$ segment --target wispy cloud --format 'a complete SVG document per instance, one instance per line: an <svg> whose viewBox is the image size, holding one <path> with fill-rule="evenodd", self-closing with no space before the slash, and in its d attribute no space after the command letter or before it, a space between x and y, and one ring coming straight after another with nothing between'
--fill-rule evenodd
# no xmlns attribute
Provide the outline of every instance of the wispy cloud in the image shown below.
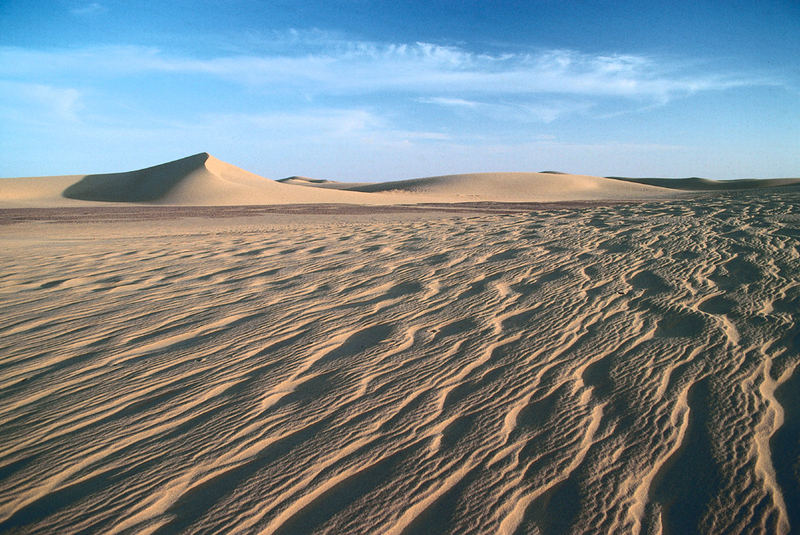
<svg viewBox="0 0 800 535"><path fill-rule="evenodd" d="M3 102L13 104L13 113L22 116L27 116L41 120L49 117L52 120L72 122L78 120L78 111L83 108L81 92L76 89L68 87L60 87L43 84L8 81L0 80L0 98Z"/></svg>
<svg viewBox="0 0 800 535"><path fill-rule="evenodd" d="M389 91L423 94L439 93L453 104L468 102L478 95L572 95L606 98L643 99L655 102L666 102L673 98L698 92L773 83L765 79L705 71L692 71L656 58L631 54L595 55L569 50L548 50L537 53L482 54L455 47L425 43L389 44L335 40L327 47L316 44L298 53L269 53L198 58L166 53L151 47L101 47L78 50L31 50L5 47L0 50L0 73L10 76L63 73L111 76L147 72L191 74L220 78L236 83L275 89L301 89L319 94L358 94Z"/></svg>
<svg viewBox="0 0 800 535"><path fill-rule="evenodd" d="M459 98L443 97L422 97L417 99L419 103L434 104L444 106L462 108L467 108L474 109L482 104L479 102Z"/></svg>
<svg viewBox="0 0 800 535"><path fill-rule="evenodd" d="M588 111L593 105L583 99L557 99L541 98L534 100L524 100L515 102L507 101L481 101L444 97L422 97L416 100L421 103L444 107L472 114L476 114L494 120L508 122L536 122L549 123L565 115Z"/></svg>
<svg viewBox="0 0 800 535"><path fill-rule="evenodd" d="M43 138L64 151L94 151L94 158L116 167L129 142L169 158L205 149L270 176L301 173L367 178L377 168L384 169L379 179L458 171L455 161L463 171L560 169L564 158L582 162L581 154L589 154L600 167L566 171L631 173L614 160L614 152L640 156L641 166L676 150L661 147L616 145L564 145L558 121L581 113L599 121L622 113L645 112L692 94L742 87L778 85L776 81L744 73L729 73L696 64L637 54L596 54L560 49L529 52L486 53L462 47L427 43L379 43L359 41L323 31L247 35L222 52L193 55L143 46L106 46L48 49L0 47L0 116L10 131L27 132L39 147ZM313 162L314 168L297 168L298 162ZM77 8L98 12L93 2Z"/></svg>
<svg viewBox="0 0 800 535"><path fill-rule="evenodd" d="M74 15L79 16L88 16L98 14L107 11L107 8L103 5L97 2L92 2L76 6L69 11Z"/></svg>

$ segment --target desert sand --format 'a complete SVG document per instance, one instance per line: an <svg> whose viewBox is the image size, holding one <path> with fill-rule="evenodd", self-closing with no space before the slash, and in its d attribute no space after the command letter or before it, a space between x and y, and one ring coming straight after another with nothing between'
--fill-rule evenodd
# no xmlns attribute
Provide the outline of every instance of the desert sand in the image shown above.
<svg viewBox="0 0 800 535"><path fill-rule="evenodd" d="M133 173L1 180L0 194L0 533L349 533L784 533L800 528L800 239L800 193L792 184L738 191L729 187L701 193L605 178L543 173L479 174L333 187L296 176L293 183L269 181L203 154Z"/></svg>
<svg viewBox="0 0 800 535"><path fill-rule="evenodd" d="M101 203L134 203L200 206L310 204L390 205L428 203L479 202L543 202L577 200L646 199L675 197L680 194L668 188L600 177L544 173L488 173L442 176L381 183L349 183L303 177L292 177L275 182L222 161L205 152L182 159L135 171L109 174L1 179L0 184L0 208L89 206Z"/></svg>

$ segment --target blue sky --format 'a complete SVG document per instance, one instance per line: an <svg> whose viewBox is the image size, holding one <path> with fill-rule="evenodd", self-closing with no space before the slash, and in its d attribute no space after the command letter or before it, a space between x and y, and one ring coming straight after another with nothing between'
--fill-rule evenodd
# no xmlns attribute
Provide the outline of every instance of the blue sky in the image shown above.
<svg viewBox="0 0 800 535"><path fill-rule="evenodd" d="M606 1L530 0L525 2L457 1L212 1L153 2L64 0L35 2L7 0L0 4L0 177L119 171L148 166L202 151L273 179L296 174L343 180L384 180L460 172L557 170L598 175L742 177L800 176L800 1Z"/></svg>

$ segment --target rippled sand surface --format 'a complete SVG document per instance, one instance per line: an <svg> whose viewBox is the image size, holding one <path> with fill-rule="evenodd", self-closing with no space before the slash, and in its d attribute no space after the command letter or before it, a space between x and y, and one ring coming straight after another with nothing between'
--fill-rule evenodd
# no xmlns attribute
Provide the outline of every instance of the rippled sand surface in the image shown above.
<svg viewBox="0 0 800 535"><path fill-rule="evenodd" d="M785 532L800 528L800 207L800 194L769 193L617 206L596 206L516 213L278 224L201 226L195 231L169 231L171 221L160 221L122 236L80 234L81 223L24 223L0 227L0 531L14 533L589 533Z"/></svg>

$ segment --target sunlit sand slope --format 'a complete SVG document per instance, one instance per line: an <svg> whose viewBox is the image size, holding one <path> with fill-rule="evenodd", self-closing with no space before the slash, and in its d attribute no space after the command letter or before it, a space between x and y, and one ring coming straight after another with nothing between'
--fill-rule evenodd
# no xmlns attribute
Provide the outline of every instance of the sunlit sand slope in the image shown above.
<svg viewBox="0 0 800 535"><path fill-rule="evenodd" d="M471 174L450 175L363 185L352 188L351 191L408 193L432 195L462 200L476 200L510 202L524 200L543 201L658 198L668 196L674 196L674 192L657 186L591 176L556 173L475 173Z"/></svg>
<svg viewBox="0 0 800 535"><path fill-rule="evenodd" d="M47 240L54 226L2 227L0 362L0 533L331 533L785 533L800 526L800 488L796 468L800 452L800 201L796 195L724 198L455 218L227 228L190 234L169 230L167 221L136 237Z"/></svg>

